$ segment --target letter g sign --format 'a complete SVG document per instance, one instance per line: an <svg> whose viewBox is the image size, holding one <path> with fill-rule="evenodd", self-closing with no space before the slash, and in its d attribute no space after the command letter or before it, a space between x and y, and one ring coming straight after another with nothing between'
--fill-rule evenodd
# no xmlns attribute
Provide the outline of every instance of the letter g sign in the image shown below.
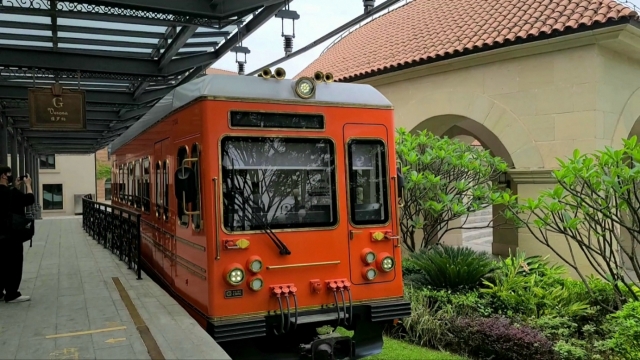
<svg viewBox="0 0 640 360"><path fill-rule="evenodd" d="M57 108L59 108L63 106L62 98L60 97L54 97L52 100L53 106Z"/></svg>

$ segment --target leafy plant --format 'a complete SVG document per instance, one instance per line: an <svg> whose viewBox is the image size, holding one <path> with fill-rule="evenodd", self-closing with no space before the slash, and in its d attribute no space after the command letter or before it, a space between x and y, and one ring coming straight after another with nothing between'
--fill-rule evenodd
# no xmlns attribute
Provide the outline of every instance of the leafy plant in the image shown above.
<svg viewBox="0 0 640 360"><path fill-rule="evenodd" d="M410 277L410 281L419 285L431 287L437 289L445 289L454 290L471 289L477 287L485 277L495 269L495 263L486 252L477 252L469 248L463 247L454 247L437 245L411 254L405 261L420 271Z"/></svg>
<svg viewBox="0 0 640 360"><path fill-rule="evenodd" d="M630 302L625 305L622 310L609 316L604 326L606 330L610 335L609 339L603 342L602 346L606 348L623 359L640 359L640 302Z"/></svg>
<svg viewBox="0 0 640 360"><path fill-rule="evenodd" d="M465 228L468 215L489 206L509 203L515 200L509 191L499 189L495 183L499 175L506 172L508 168L507 163L500 158L492 156L489 151L478 149L459 141L436 136L426 131L411 133L402 128L397 130L396 147L397 159L401 164L405 184L404 199L405 203L401 210L400 219L401 234L403 243L408 250L413 252L439 242L447 232L456 229ZM463 224L459 227L450 227L450 221L465 217ZM500 225L491 220L485 227L492 227Z"/></svg>
<svg viewBox="0 0 640 360"><path fill-rule="evenodd" d="M564 276L567 269L557 265L550 265L547 258L535 257L526 258L523 253L519 253L514 257L510 257L502 261L490 279L483 279L485 287L480 291L490 298L495 309L501 314L516 317L539 317L547 315L566 316L576 318L589 315L593 311L587 301L581 298L576 298L570 288L566 286L566 280Z"/></svg>
<svg viewBox="0 0 640 360"><path fill-rule="evenodd" d="M605 303L600 304L611 312L622 306L627 296L636 301L640 300L634 289L640 285L637 280L640 276L640 195L640 145L635 136L628 140L623 139L623 148L616 150L610 147L592 154L582 155L577 149L567 161L558 159L560 169L553 174L559 183L552 189L544 192L536 199L529 199L517 206L510 202L506 216L527 227L537 240L549 248L581 277L588 291L592 291L577 258L580 254L584 256L595 272L609 283L613 290L617 307L612 307ZM552 238L552 234L561 235L566 241L560 241ZM629 260L628 267L622 261L623 257ZM568 247L568 253L561 251L560 247ZM628 240L623 238L623 232L628 236Z"/></svg>
<svg viewBox="0 0 640 360"><path fill-rule="evenodd" d="M112 170L110 164L101 162L97 162L96 173L96 179L99 180L111 178L112 174Z"/></svg>
<svg viewBox="0 0 640 360"><path fill-rule="evenodd" d="M560 358L554 348L554 344L538 331L528 326L514 323L503 317L492 317L490 318L459 318L452 322L450 329L450 348L455 349L456 353L463 353L473 358L479 359L540 360L551 360Z"/></svg>

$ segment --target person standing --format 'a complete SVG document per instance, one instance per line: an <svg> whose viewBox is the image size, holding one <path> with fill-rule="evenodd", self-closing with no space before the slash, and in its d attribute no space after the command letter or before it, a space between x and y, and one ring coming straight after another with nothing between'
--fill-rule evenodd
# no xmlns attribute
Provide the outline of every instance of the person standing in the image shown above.
<svg viewBox="0 0 640 360"><path fill-rule="evenodd" d="M19 290L22 277L24 253L23 242L12 239L11 234L7 233L6 229L12 220L12 214L25 215L25 207L35 204L35 199L31 186L31 178L27 175L24 179L24 183L26 187L26 194L19 190L23 182L19 178L14 181L11 168L7 166L0 165L0 217L3 221L1 227L5 227L5 232L0 228L0 300L4 299L8 303L13 303L29 301L31 297L22 295Z"/></svg>

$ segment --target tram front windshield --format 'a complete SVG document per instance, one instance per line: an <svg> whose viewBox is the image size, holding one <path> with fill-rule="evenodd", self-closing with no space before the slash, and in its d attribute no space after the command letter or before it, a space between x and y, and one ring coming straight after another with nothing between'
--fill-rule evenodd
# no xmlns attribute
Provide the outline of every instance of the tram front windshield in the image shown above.
<svg viewBox="0 0 640 360"><path fill-rule="evenodd" d="M294 229L331 227L337 225L337 208L335 174L335 150L333 142L327 139L316 138L258 137L225 137L222 142L223 219L225 228L230 231L245 231L262 230L265 226L271 229Z"/></svg>

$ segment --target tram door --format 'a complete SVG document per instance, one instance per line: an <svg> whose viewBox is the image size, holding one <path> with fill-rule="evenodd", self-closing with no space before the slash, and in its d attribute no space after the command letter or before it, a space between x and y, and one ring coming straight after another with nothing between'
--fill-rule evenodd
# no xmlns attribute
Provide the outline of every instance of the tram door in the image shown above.
<svg viewBox="0 0 640 360"><path fill-rule="evenodd" d="M169 284L173 285L172 266L174 235L173 237L172 218L170 213L169 194L169 181L171 177L170 161L171 155L169 146L170 142L168 138L154 144L154 159L157 168L156 177L156 183L157 189L156 193L157 205L156 210L157 214L156 218L156 239L154 248L154 256L156 269Z"/></svg>
<svg viewBox="0 0 640 360"><path fill-rule="evenodd" d="M391 199L388 156L389 157L388 143L393 139L385 125L365 124L345 124L343 129L346 148L346 173L348 212L348 233L351 261L351 281L355 284L363 284L368 282L363 279L361 253L363 248L371 248L376 256L388 254L393 256L394 252L395 236L390 203ZM394 274L377 274L372 280L376 282L394 281ZM372 262L371 267L376 268L376 264Z"/></svg>

